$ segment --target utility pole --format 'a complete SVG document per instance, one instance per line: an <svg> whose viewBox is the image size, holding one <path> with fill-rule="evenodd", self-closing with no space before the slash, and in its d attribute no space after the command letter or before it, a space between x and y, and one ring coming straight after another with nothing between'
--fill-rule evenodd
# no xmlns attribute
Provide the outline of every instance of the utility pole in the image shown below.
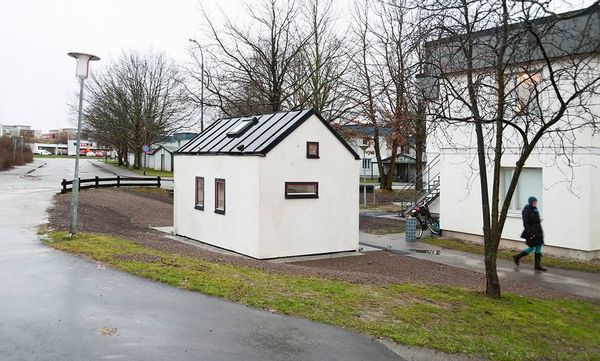
<svg viewBox="0 0 600 361"><path fill-rule="evenodd" d="M201 81L200 100L201 104L200 115L200 120L201 132L203 132L204 128L204 62L203 51L201 45L194 39L189 39L189 41L195 43L200 51L201 59Z"/></svg>

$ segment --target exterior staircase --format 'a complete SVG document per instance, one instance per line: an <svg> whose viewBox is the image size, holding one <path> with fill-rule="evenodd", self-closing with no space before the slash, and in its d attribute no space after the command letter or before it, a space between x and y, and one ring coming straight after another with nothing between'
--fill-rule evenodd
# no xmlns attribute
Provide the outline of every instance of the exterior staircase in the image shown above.
<svg viewBox="0 0 600 361"><path fill-rule="evenodd" d="M424 169L415 175L405 186L397 191L394 195L394 199L395 203L400 204L401 208L399 215L403 217L418 206L421 207L428 206L438 198L440 194L440 172L439 168L440 162L440 155L438 155L430 161L428 161ZM418 178L422 178L422 188L420 191L416 191L415 186Z"/></svg>

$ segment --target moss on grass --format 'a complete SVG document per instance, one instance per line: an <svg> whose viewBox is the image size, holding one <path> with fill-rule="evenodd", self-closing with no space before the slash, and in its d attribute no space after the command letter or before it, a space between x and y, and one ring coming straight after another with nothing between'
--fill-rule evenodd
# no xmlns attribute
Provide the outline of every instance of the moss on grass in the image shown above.
<svg viewBox="0 0 600 361"><path fill-rule="evenodd" d="M600 273L600 260L587 262L564 258L548 255L544 255L543 261L544 266L572 270ZM421 242L444 248L482 255L484 254L484 249L482 245L454 240L439 238L430 238L426 239L420 239ZM512 260L512 256L516 254L516 251L507 249L498 249L498 258ZM521 258L521 263L533 263L533 256Z"/></svg>
<svg viewBox="0 0 600 361"><path fill-rule="evenodd" d="M600 353L600 306L593 302L569 300L540 300L505 294L501 300L493 300L477 292L457 288L404 284L383 286L375 285L362 285L307 276L276 274L257 269L170 254L115 237L83 233L71 238L64 232L49 232L44 239L51 247L82 255L107 263L120 270L175 286L230 300L258 308L274 310L283 314L302 317L366 333L375 337L383 337L402 344L426 347L448 352L482 355L491 360L597 360Z"/></svg>

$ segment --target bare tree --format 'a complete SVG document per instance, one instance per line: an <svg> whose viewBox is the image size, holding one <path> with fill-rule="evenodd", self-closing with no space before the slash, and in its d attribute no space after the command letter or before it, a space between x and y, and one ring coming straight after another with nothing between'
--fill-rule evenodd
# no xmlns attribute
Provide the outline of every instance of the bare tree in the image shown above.
<svg viewBox="0 0 600 361"><path fill-rule="evenodd" d="M432 107L434 123L451 139L462 133L467 142L474 140L478 154L473 161L480 188L486 275L486 294L500 298L501 290L496 268L497 251L517 183L527 161L537 149L554 150L558 156L567 156L575 138L574 131L587 127L596 128L600 115L592 109L598 101L600 82L599 52L600 6L598 2L586 9L559 15L549 12L550 1L473 1L459 0L453 1L429 0L423 4L438 26L440 38L427 44L430 55L427 67L431 76L439 80L440 92ZM517 158L511 178L503 185L501 168L503 156L510 154Z"/></svg>
<svg viewBox="0 0 600 361"><path fill-rule="evenodd" d="M416 99L419 92L414 83L414 77L418 71L418 51L420 43L414 20L418 14L406 0L378 1L356 2L354 14L354 33L359 48L354 57L357 78L352 89L353 99L361 110L357 112L358 122L365 122L373 128L373 143L381 180L381 188L390 190L396 177L396 158L399 147L403 146L408 147L416 129L415 122L417 115ZM389 167L386 171L382 162L380 138L380 129L385 127L390 129L386 139L391 152Z"/></svg>
<svg viewBox="0 0 600 361"><path fill-rule="evenodd" d="M346 86L348 79L352 75L349 71L350 64L346 42L344 28L340 28L337 20L334 16L335 8L332 0L307 0L304 7L305 13L302 24L311 36L300 55L300 63L296 70L298 77L297 82L302 83L302 77L308 77L305 87L299 90L296 103L303 107L312 107L330 121L335 122L339 121L344 122L348 113L354 105L347 97L349 90Z"/></svg>
<svg viewBox="0 0 600 361"><path fill-rule="evenodd" d="M298 92L308 83L308 76L292 76L293 69L298 62L300 54L312 36L298 26L300 7L296 0L266 0L259 6L246 5L246 14L250 24L246 27L242 27L224 15L225 23L222 27L218 27L207 13L203 15L209 27L208 34L213 43L206 45L208 57L204 58L207 62L205 84L210 99L207 104L218 107L223 114L234 115L291 109L303 105L296 103Z"/></svg>
<svg viewBox="0 0 600 361"><path fill-rule="evenodd" d="M121 163L125 153L130 149L134 154L134 167L139 167L141 163L142 145L153 141L190 125L185 106L182 100L182 91L177 70L164 55L152 53L140 54L134 51L124 52L121 57L93 76L87 87L88 95L86 99L85 118L87 127L102 142L113 145L118 151Z"/></svg>

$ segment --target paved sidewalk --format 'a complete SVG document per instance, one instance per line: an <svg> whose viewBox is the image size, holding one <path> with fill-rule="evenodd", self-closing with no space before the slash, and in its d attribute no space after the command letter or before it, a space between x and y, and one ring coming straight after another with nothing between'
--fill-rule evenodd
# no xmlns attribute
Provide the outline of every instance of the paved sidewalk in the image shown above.
<svg viewBox="0 0 600 361"><path fill-rule="evenodd" d="M596 273L548 268L548 272L534 272L532 264L523 263L517 267L511 260L497 259L498 273L500 278L525 282L534 282L545 287L581 296L600 299L600 276ZM406 242L404 233L381 235L377 235L360 232L360 242L364 252L374 248L369 246L373 246L397 252L413 257L447 265L470 270L485 274L483 256L459 251L444 249L420 242ZM439 255L435 253L421 253L428 251L440 250Z"/></svg>
<svg viewBox="0 0 600 361"><path fill-rule="evenodd" d="M151 177L147 176L141 175L129 170L99 161L95 160L88 160L89 163L96 167L112 174L117 175L124 177ZM174 188L173 178L165 177L161 177L161 188L173 190Z"/></svg>

